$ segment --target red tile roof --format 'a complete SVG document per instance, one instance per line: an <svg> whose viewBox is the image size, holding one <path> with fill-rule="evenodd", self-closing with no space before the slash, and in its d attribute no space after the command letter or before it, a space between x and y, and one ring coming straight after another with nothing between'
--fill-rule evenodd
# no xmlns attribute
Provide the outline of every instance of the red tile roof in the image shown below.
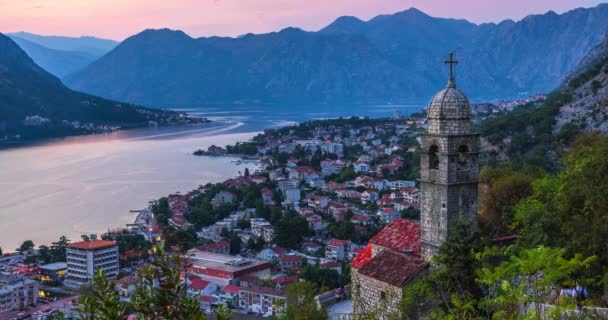
<svg viewBox="0 0 608 320"><path fill-rule="evenodd" d="M209 284L209 282L202 279L198 277L194 276L190 276L190 283L188 286L189 288L197 290L204 290Z"/></svg>
<svg viewBox="0 0 608 320"><path fill-rule="evenodd" d="M411 250L414 255L420 255L420 228L419 224L407 220L396 218L369 241L370 243L386 247L399 252L403 252L406 250Z"/></svg>
<svg viewBox="0 0 608 320"><path fill-rule="evenodd" d="M332 239L331 239L328 244L329 245L327 246L338 247L349 245L350 242L348 240Z"/></svg>
<svg viewBox="0 0 608 320"><path fill-rule="evenodd" d="M99 240L95 239L97 240L87 240L79 242L71 243L70 242L69 247L77 249L86 250L93 250L105 248L113 246L117 245L116 244L116 242L112 241L103 240Z"/></svg>
<svg viewBox="0 0 608 320"><path fill-rule="evenodd" d="M282 276L278 277L273 280L274 282L275 283L279 285L286 285L300 281L299 280L299 276L295 275L291 275L293 276Z"/></svg>
<svg viewBox="0 0 608 320"><path fill-rule="evenodd" d="M252 275L247 274L249 275L243 275L240 279L241 282L256 283L258 282L259 278L256 277Z"/></svg>
<svg viewBox="0 0 608 320"><path fill-rule="evenodd" d="M293 262L299 262L303 260L303 257L295 255L285 255L280 257L280 261Z"/></svg>
<svg viewBox="0 0 608 320"><path fill-rule="evenodd" d="M417 275L425 269L428 265L425 261L415 258L410 255L394 252L389 250L385 250L369 261L358 270L359 274L365 275L375 279L401 288Z"/></svg>
<svg viewBox="0 0 608 320"><path fill-rule="evenodd" d="M320 265L320 268L325 269L341 268L341 264L335 261L329 261Z"/></svg>
<svg viewBox="0 0 608 320"><path fill-rule="evenodd" d="M258 293L256 294L270 295L283 297L285 295L284 290L280 289L271 288L267 287L252 286L250 287L242 288L241 291L247 292Z"/></svg>
<svg viewBox="0 0 608 320"><path fill-rule="evenodd" d="M225 240L221 240L218 242L210 243L206 245L200 247L197 249L204 251L216 251L224 248L228 248L230 247L230 243Z"/></svg>
<svg viewBox="0 0 608 320"><path fill-rule="evenodd" d="M320 247L320 245L314 242L309 242L305 244L306 247L311 248L316 248Z"/></svg>
<svg viewBox="0 0 608 320"><path fill-rule="evenodd" d="M359 252L356 257L352 260L351 265L355 268L360 268L362 267L371 259L372 255L372 245L370 244L363 249L363 251Z"/></svg>
<svg viewBox="0 0 608 320"><path fill-rule="evenodd" d="M129 286L137 283L138 281L138 279L136 277L132 276L125 276L117 280L116 281L117 284L125 286Z"/></svg>
<svg viewBox="0 0 608 320"><path fill-rule="evenodd" d="M283 255L287 253L288 251L287 249L277 246L276 246L272 248L272 250L275 254L279 255Z"/></svg>
<svg viewBox="0 0 608 320"><path fill-rule="evenodd" d="M223 288L223 292L235 294L240 292L241 291L241 287L232 285L228 285Z"/></svg>

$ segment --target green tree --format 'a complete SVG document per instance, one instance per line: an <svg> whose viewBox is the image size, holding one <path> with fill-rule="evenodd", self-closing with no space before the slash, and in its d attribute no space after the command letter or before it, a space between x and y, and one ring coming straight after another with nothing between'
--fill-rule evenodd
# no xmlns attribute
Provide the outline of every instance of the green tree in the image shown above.
<svg viewBox="0 0 608 320"><path fill-rule="evenodd" d="M293 212L289 212L277 222L275 230L276 236L276 243L280 246L287 248L294 249L298 248L304 236L310 234L310 230L309 225L305 218Z"/></svg>
<svg viewBox="0 0 608 320"><path fill-rule="evenodd" d="M322 269L318 266L312 265L306 265L303 269L301 273L301 278L309 282L314 283L320 287L325 288L333 289L344 286L349 280L335 270L329 269Z"/></svg>
<svg viewBox="0 0 608 320"><path fill-rule="evenodd" d="M158 223L162 225L167 225L169 217L170 219L172 215L169 205L169 202L167 198L163 197L157 201L152 205L152 211L155 218Z"/></svg>
<svg viewBox="0 0 608 320"><path fill-rule="evenodd" d="M579 284L588 285L596 279L586 279L581 271L589 268L596 259L594 256L585 258L578 253L569 259L565 257L566 250L561 248L552 248L540 246L535 248L523 250L519 254L510 256L508 260L497 266L488 265L479 270L478 281L486 287L486 292L479 305L491 314L493 319L519 319L521 307L527 312L528 316L540 317L540 310L529 307L545 303L552 292L559 291L559 287L574 287Z"/></svg>
<svg viewBox="0 0 608 320"><path fill-rule="evenodd" d="M114 320L127 319L128 313L128 305L124 302L120 301L113 282L108 281L105 273L102 269L98 269L95 274L92 281L92 288L90 296L83 296L79 298L79 305L76 311L79 319L88 320Z"/></svg>
<svg viewBox="0 0 608 320"><path fill-rule="evenodd" d="M235 235L231 237L230 242L230 254L235 255L241 252L241 245L242 244L241 239L237 236Z"/></svg>
<svg viewBox="0 0 608 320"><path fill-rule="evenodd" d="M187 215L188 221L194 224L198 228L205 227L211 225L216 222L216 220L213 214L213 209L211 205L208 201L204 201L200 206L192 208L190 212Z"/></svg>
<svg viewBox="0 0 608 320"><path fill-rule="evenodd" d="M516 171L510 167L490 168L485 167L481 173L481 178L482 188L480 188L480 225L486 235L492 237L503 236L510 233L510 229L513 222L515 207L518 202L532 194L532 182L534 178L529 174Z"/></svg>
<svg viewBox="0 0 608 320"><path fill-rule="evenodd" d="M216 308L215 315L217 320L230 320L232 317L232 313L229 308L226 307L222 304L220 304L217 309Z"/></svg>
<svg viewBox="0 0 608 320"><path fill-rule="evenodd" d="M297 282L286 287L286 296L288 300L286 313L280 318L284 320L320 320L329 319L326 313L322 308L318 308L314 297L317 290L316 286L312 283L308 282Z"/></svg>
<svg viewBox="0 0 608 320"><path fill-rule="evenodd" d="M336 182L340 183L352 180L356 178L357 174L352 166L350 166L341 170L337 177L333 180Z"/></svg>
<svg viewBox="0 0 608 320"><path fill-rule="evenodd" d="M69 244L70 240L65 236L61 236L58 241L51 243L51 245L49 249L50 250L51 260L50 262L61 262L66 261L66 256L67 248Z"/></svg>
<svg viewBox="0 0 608 320"><path fill-rule="evenodd" d="M608 274L608 247L604 244L608 242L608 194L598 190L607 190L608 186L608 152L608 137L591 134L583 134L577 138L563 159L563 170L557 174L547 176L534 182L531 196L516 205L513 229L520 237L518 243L522 248L531 248L538 245L566 248L569 256L580 254L584 256L596 256L598 261L589 272L599 275Z"/></svg>
<svg viewBox="0 0 608 320"><path fill-rule="evenodd" d="M333 222L328 227L328 233L334 238L348 240L355 240L356 236L354 224L348 220L347 221Z"/></svg>
<svg viewBox="0 0 608 320"><path fill-rule="evenodd" d="M38 247L38 253L39 259L43 261L44 263L48 263L50 262L52 258L50 249L48 246L42 245Z"/></svg>
<svg viewBox="0 0 608 320"><path fill-rule="evenodd" d="M435 261L436 265L429 274L417 280L405 289L402 303L404 318L409 319L417 319L423 314L431 314L433 318L466 319L483 318L483 312L479 309L478 302L483 293L480 287L476 282L476 270L481 266L475 255L481 249L478 230L467 220L460 219L453 222L451 226L451 232L446 241L441 247Z"/></svg>
<svg viewBox="0 0 608 320"><path fill-rule="evenodd" d="M197 298L187 295L185 285L181 282L179 266L183 266L184 262L182 258L178 256L168 256L163 249L158 245L154 248L151 263L141 268L138 274L139 283L136 287L136 291L132 296L131 301L138 319L149 320L171 320L175 319L194 320L204 320L205 318L202 312Z"/></svg>
<svg viewBox="0 0 608 320"><path fill-rule="evenodd" d="M23 242L17 250L18 251L21 253L24 253L29 252L33 250L35 246L32 240L27 240Z"/></svg>
<svg viewBox="0 0 608 320"><path fill-rule="evenodd" d="M198 239L195 232L193 228L183 229L176 229L172 227L166 227L165 230L165 241L167 247L178 247L181 251L186 251L194 247L197 243Z"/></svg>

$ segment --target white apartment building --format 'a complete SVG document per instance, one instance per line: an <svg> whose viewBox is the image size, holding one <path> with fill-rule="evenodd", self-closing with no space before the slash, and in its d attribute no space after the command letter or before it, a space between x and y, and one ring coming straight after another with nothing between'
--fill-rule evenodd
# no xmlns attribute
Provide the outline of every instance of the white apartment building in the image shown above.
<svg viewBox="0 0 608 320"><path fill-rule="evenodd" d="M67 251L67 256L68 270L67 277L64 284L69 287L79 287L86 284L89 284L97 269L104 270L108 279L115 279L119 269L119 253L117 244L113 241L92 239L69 244Z"/></svg>
<svg viewBox="0 0 608 320"><path fill-rule="evenodd" d="M0 313L17 310L23 310L37 302L39 285L38 282L28 279L14 279L4 285L0 285Z"/></svg>

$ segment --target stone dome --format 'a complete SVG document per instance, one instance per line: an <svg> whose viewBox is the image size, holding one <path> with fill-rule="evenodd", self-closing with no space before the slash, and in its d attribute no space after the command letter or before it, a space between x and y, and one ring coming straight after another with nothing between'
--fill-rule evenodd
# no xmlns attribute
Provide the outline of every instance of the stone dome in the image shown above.
<svg viewBox="0 0 608 320"><path fill-rule="evenodd" d="M454 119L470 119L470 107L469 102L465 95L461 91L456 88L454 81L450 79L447 86L436 94L431 100L428 111L428 118L431 119L445 120Z"/></svg>

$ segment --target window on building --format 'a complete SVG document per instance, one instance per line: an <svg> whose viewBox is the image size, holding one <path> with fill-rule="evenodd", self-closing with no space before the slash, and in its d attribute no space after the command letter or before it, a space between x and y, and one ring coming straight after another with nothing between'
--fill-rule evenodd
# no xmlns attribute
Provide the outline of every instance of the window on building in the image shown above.
<svg viewBox="0 0 608 320"><path fill-rule="evenodd" d="M429 168L432 169L439 169L439 168L438 147L436 145L432 145L429 150Z"/></svg>
<svg viewBox="0 0 608 320"><path fill-rule="evenodd" d="M380 299L382 300L386 300L386 293L385 291L381 291L380 294Z"/></svg>
<svg viewBox="0 0 608 320"><path fill-rule="evenodd" d="M469 158L468 152L469 154L468 147L465 145L460 145L458 149L458 169L460 170L464 170L468 169L468 156Z"/></svg>

